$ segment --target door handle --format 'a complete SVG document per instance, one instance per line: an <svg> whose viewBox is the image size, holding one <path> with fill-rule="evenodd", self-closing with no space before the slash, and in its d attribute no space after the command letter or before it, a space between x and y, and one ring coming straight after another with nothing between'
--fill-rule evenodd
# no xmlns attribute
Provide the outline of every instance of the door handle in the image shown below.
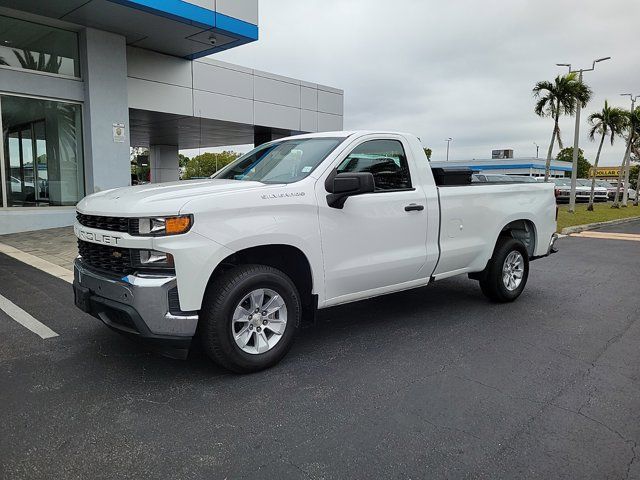
<svg viewBox="0 0 640 480"><path fill-rule="evenodd" d="M424 207L425 206L413 203L404 207L404 210L408 212L411 211L420 211L424 210Z"/></svg>

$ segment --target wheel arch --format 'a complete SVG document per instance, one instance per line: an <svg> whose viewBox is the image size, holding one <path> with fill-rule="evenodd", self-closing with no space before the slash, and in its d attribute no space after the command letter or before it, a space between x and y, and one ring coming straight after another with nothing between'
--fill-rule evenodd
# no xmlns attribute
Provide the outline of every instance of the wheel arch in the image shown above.
<svg viewBox="0 0 640 480"><path fill-rule="evenodd" d="M312 306L314 302L313 287L314 289L313 271L309 260L302 250L295 246L287 244L265 244L245 248L237 251L224 258L216 267L209 278L209 284L222 273L239 265L254 264L266 265L278 269L290 277L298 290L303 306Z"/></svg>
<svg viewBox="0 0 640 480"><path fill-rule="evenodd" d="M522 242L526 248L530 258L534 256L537 243L537 231L535 223L531 219L525 218L513 220L503 226L498 235L494 244L494 249L500 237L505 236L509 236Z"/></svg>
<svg viewBox="0 0 640 480"><path fill-rule="evenodd" d="M524 244L528 254L529 259L535 255L535 251L537 239L537 229L534 221L529 218L518 218L509 221L502 226L494 237L495 239L492 244L487 245L483 261L480 265L481 270L470 272L468 277L476 280L481 278L494 255L495 250L501 238L506 237L513 238L520 241Z"/></svg>

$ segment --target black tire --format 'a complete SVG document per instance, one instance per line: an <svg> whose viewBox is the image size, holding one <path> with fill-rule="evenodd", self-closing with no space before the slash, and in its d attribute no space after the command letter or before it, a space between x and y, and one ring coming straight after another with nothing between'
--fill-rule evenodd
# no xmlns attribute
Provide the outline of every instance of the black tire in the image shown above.
<svg viewBox="0 0 640 480"><path fill-rule="evenodd" d="M497 243L492 256L487 266L480 276L480 286L483 293L486 297L495 302L511 302L518 298L524 289L528 278L529 270L529 259L527 250L523 243L510 237L500 237ZM507 257L514 251L519 252L522 257L523 265L523 273L521 281L517 288L510 290L505 284L503 278L503 266Z"/></svg>
<svg viewBox="0 0 640 480"><path fill-rule="evenodd" d="M293 345L295 335L299 327L301 315L301 302L296 286L286 274L272 267L261 265L241 265L224 273L211 283L207 289L200 314L200 322L199 327L202 346L206 354L217 363L227 369L237 373L251 373L271 367L280 361ZM233 328L232 324L233 312L244 297L254 290L261 288L267 288L276 292L284 301L287 311L287 322L282 337L271 350L258 354L247 353L239 347L233 337Z"/></svg>

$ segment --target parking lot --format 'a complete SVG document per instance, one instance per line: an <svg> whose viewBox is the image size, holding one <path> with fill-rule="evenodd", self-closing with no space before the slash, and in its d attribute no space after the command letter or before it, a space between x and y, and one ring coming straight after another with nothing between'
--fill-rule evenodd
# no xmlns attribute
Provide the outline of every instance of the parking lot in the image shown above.
<svg viewBox="0 0 640 480"><path fill-rule="evenodd" d="M187 362L162 358L116 334L74 307L70 284L0 254L0 294L58 335L43 339L0 310L0 477L9 479L36 478L298 478L321 479L366 478L640 478L640 341L639 300L640 242L622 238L561 238L557 255L534 262L525 294L513 304L489 304L471 279L452 278L421 289L322 311L316 325L304 329L290 354L274 369L241 377L217 368L196 351ZM640 235L640 221L600 230Z"/></svg>

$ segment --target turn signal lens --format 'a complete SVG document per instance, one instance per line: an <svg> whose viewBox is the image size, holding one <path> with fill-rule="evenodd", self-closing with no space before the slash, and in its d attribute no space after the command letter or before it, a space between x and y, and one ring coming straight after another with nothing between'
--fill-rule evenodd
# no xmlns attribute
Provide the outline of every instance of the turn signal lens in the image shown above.
<svg viewBox="0 0 640 480"><path fill-rule="evenodd" d="M137 231L132 233L132 235L159 237L169 235L174 235L186 233L190 229L193 224L193 215L181 215L183 216L166 217L139 218Z"/></svg>
<svg viewBox="0 0 640 480"><path fill-rule="evenodd" d="M169 217L165 219L165 235L172 235L186 233L191 227L192 223L191 216L182 216L178 217Z"/></svg>

